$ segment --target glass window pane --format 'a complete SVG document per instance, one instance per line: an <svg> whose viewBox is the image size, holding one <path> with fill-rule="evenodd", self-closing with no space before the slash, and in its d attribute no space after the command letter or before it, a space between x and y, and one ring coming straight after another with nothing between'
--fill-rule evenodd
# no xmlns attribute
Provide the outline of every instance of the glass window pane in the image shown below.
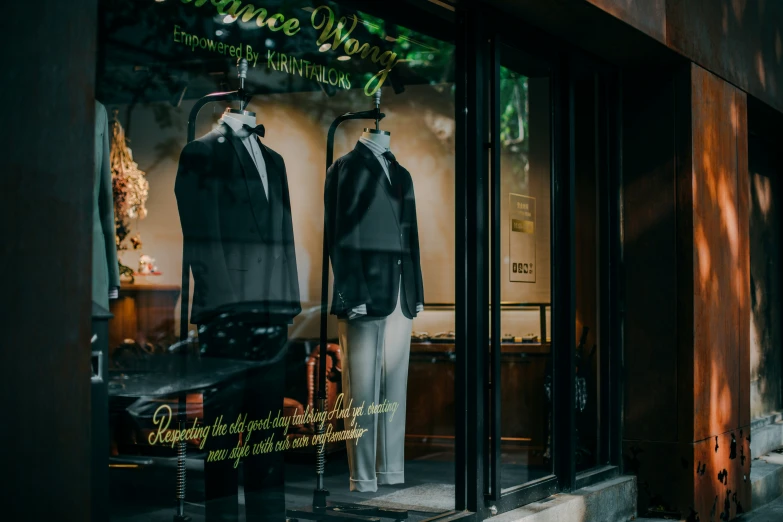
<svg viewBox="0 0 783 522"><path fill-rule="evenodd" d="M550 218L550 83L547 75L504 67L500 68L501 223L501 391L501 488L508 488L542 478L552 473L551 398L552 353L550 323L551 299Z"/></svg>
<svg viewBox="0 0 783 522"><path fill-rule="evenodd" d="M110 322L111 514L116 520L137 521L174 516L171 499L181 494L183 512L195 520L283 520L287 510L312 506L320 444L325 443L324 485L331 501L358 505L361 512L389 508L410 510L409 520L420 520L454 508L454 308L455 138L453 45L371 14L328 1L270 1L261 6L237 0L146 2L103 0L97 85L104 112L108 182L106 204L116 212L105 228L104 251L118 253L119 265L107 258L95 263L100 289L116 318ZM319 405L320 327L324 229L329 253L326 408ZM214 101L193 112L204 96L238 89L237 59L246 59L248 103ZM385 118L347 121L336 130L331 150L335 162L327 172L329 126L342 114L374 110L377 91ZM180 316L184 304L188 340L180 342ZM188 143L188 122L192 122L195 140ZM178 491L179 476L188 478L184 490Z"/></svg>

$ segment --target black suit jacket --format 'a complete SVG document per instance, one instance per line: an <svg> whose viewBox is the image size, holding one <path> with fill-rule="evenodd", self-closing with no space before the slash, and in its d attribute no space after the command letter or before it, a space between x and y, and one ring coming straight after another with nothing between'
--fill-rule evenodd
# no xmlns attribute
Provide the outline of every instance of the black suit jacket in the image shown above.
<svg viewBox="0 0 783 522"><path fill-rule="evenodd" d="M327 171L325 187L325 216L328 246L334 274L332 313L340 317L346 317L351 309L366 303L368 316L385 317L393 312L397 302L398 290L401 290L401 307L405 316L411 318L416 316L416 304L424 301L414 189L410 173L399 164L396 169L398 185L392 186L378 160L368 148L359 142L354 150L336 161Z"/></svg>
<svg viewBox="0 0 783 522"><path fill-rule="evenodd" d="M268 175L268 201L257 169L245 146L229 127L224 124L203 137L188 144L182 151L175 186L175 190L185 244L184 252L193 274L195 284L190 322L200 323L221 312L249 314L253 319L271 324L290 323L301 310L288 183L284 161L279 154L260 144Z"/></svg>

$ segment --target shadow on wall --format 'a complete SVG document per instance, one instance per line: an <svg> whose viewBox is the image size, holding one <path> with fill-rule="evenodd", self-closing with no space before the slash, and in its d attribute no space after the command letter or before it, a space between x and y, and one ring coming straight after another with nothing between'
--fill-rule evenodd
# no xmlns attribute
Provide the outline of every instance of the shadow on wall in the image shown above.
<svg viewBox="0 0 783 522"><path fill-rule="evenodd" d="M720 0L717 9L714 0L679 1L667 0L666 5L666 39L669 46L684 53L695 61L777 108L783 110L783 28L783 2L772 0Z"/></svg>
<svg viewBox="0 0 783 522"><path fill-rule="evenodd" d="M756 137L750 137L749 155L751 178L750 246L751 306L750 366L751 416L757 418L779 410L783 405L781 398L781 373L783 361L781 354L783 338L781 334L781 285L783 281L781 274L781 252L780 248L781 226L778 198L780 194L780 169L775 166L773 145Z"/></svg>
<svg viewBox="0 0 783 522"><path fill-rule="evenodd" d="M775 0L655 0L587 0L593 4L688 57L705 68L712 71L781 111L783 111L783 13L783 2Z"/></svg>
<svg viewBox="0 0 783 522"><path fill-rule="evenodd" d="M626 299L626 424L624 456L628 470L639 475L639 506L641 515L648 509L687 516L690 509L702 519L736 516L749 502L747 443L747 384L749 373L747 354L750 307L748 246L747 222L748 202L746 131L746 103L744 93L697 66L690 66L688 75L633 96L638 112L626 137L629 178L625 189ZM674 115L679 88L690 90L691 109ZM678 142L670 119L659 117L667 112L691 134ZM673 161L679 156L693 164L679 169Z"/></svg>

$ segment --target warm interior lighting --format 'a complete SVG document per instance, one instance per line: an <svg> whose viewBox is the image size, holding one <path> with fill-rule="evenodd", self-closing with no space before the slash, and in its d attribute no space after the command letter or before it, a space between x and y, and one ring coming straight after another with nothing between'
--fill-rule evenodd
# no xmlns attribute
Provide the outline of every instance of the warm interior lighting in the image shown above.
<svg viewBox="0 0 783 522"><path fill-rule="evenodd" d="M332 44L330 43L325 43L319 47L319 51L321 52L325 52L332 48Z"/></svg>
<svg viewBox="0 0 783 522"><path fill-rule="evenodd" d="M337 58L340 61L347 61L351 59L351 57L347 55L343 55Z"/></svg>

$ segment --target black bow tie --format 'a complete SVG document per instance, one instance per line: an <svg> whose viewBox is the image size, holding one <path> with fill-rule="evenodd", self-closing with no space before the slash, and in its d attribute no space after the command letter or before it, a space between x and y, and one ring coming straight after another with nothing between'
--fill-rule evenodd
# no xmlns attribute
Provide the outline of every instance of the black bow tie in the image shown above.
<svg viewBox="0 0 783 522"><path fill-rule="evenodd" d="M390 163L394 165L398 163L397 162L396 158L392 152L387 150L383 154L383 155Z"/></svg>
<svg viewBox="0 0 783 522"><path fill-rule="evenodd" d="M251 134L255 134L259 136L260 137L264 137L265 135L265 129L263 125L262 124L255 127L252 127L246 124L244 126L243 124L243 129L250 133Z"/></svg>

